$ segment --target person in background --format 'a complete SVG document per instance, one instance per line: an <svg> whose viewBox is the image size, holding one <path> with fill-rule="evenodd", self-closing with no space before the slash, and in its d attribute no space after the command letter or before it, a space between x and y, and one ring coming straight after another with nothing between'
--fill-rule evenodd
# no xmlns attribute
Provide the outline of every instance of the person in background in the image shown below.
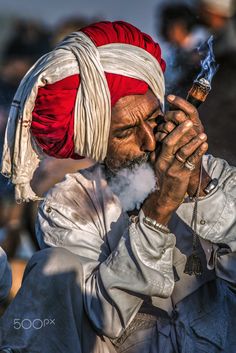
<svg viewBox="0 0 236 353"><path fill-rule="evenodd" d="M201 115L204 122L204 127L209 139L209 153L216 155L220 155L234 165L236 164L236 141L235 136L236 121L235 117L236 113L236 62L235 58L236 40L235 0L217 1L219 0L199 0L195 9L184 5L164 5L160 19L160 32L170 45L170 51L167 59L172 69L167 72L168 90L176 93L185 98L188 91L192 85L193 81L201 70L197 46L208 39L212 33L214 37L213 44L213 49L216 61L219 65L219 69L213 79L212 84L212 89L206 102L200 108ZM218 114L223 108L223 114ZM195 32L201 35L195 36Z"/></svg>
<svg viewBox="0 0 236 353"><path fill-rule="evenodd" d="M233 165L236 165L236 141L235 137L236 121L236 66L236 22L235 18L236 4L235 0L200 0L198 3L200 20L204 23L206 27L214 37L213 48L216 60L219 65L218 71L212 81L212 90L205 104L200 107L201 114L209 141L209 153L220 155Z"/></svg>
<svg viewBox="0 0 236 353"><path fill-rule="evenodd" d="M236 7L236 0L198 0L199 12L200 20L204 23L207 28L214 36L214 52L217 59L232 54L236 53L236 21L235 17Z"/></svg>
<svg viewBox="0 0 236 353"><path fill-rule="evenodd" d="M195 9L185 4L178 3L180 4L167 4L162 6L161 10L158 8L159 33L168 44L168 56L167 60L170 65L169 71L167 71L168 90L180 95L185 95L199 68L200 61L197 50L198 46L204 42L209 35L209 32L199 23Z"/></svg>

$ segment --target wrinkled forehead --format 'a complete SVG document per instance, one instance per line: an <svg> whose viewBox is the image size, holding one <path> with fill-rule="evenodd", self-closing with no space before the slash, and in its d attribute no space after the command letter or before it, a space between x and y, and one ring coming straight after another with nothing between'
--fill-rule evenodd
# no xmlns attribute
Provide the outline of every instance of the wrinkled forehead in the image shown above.
<svg viewBox="0 0 236 353"><path fill-rule="evenodd" d="M161 113L161 106L159 101L157 97L153 94L151 90L148 90L145 94L141 95L131 95L123 97L118 101L112 109L111 120L111 128L115 128L127 125L136 122L140 119L145 119L155 113Z"/></svg>

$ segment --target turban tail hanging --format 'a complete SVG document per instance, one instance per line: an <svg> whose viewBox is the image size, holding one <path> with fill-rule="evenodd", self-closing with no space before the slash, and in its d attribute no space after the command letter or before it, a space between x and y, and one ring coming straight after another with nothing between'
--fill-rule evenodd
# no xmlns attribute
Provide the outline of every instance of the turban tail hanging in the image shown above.
<svg viewBox="0 0 236 353"><path fill-rule="evenodd" d="M32 126L32 115L35 107L38 113L40 109L37 100L38 90L42 90L44 86L56 84L58 81L79 75L79 85L74 100L74 120L70 124L73 128L73 132L70 132L73 143L73 156L83 156L91 158L97 161L102 161L106 156L111 117L111 103L115 103L111 91L111 74L119 75L141 81L141 88L143 92L142 83L146 83L164 106L164 79L162 69L164 62L160 63L154 56L141 47L132 44L120 43L109 43L97 47L87 34L80 31L71 34L53 51L40 58L23 79L16 93L11 107L6 131L2 163L2 173L11 178L16 187L16 199L24 201L41 199L33 191L30 186L30 182L37 167L44 154L44 149L32 132L37 131L37 114L33 114L36 122ZM50 145L50 134L44 137L44 144L47 145L47 138ZM127 24L121 23L131 29L138 31L135 27ZM52 125L55 124L55 119L51 118ZM89 32L90 26L86 30ZM68 100L72 99L68 95ZM158 54L160 57L160 48Z"/></svg>

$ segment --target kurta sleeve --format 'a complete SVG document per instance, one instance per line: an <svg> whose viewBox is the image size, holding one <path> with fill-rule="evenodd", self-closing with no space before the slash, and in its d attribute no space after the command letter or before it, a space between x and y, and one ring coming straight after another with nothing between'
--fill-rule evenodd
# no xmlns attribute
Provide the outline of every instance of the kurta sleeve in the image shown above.
<svg viewBox="0 0 236 353"><path fill-rule="evenodd" d="M113 225L118 222L122 214L111 222L111 229L103 234L102 229L103 218L113 208L112 202L107 202L108 208L104 210L103 217L97 216L101 214L96 201L92 202L91 192L87 201L91 203L89 209L85 203L88 189L80 188L82 204L72 202L76 191L69 187L62 189L50 194L40 206L37 224L37 235L41 240L41 247L48 246L57 246L66 248L78 255L78 260L82 265L84 273L83 291L85 308L88 316L98 332L112 338L118 338L134 317L146 296L152 296L167 297L171 295L174 285L173 270L173 250L175 246L175 235L154 231L146 227L143 223L143 213L141 210L136 223L130 220L125 226L120 223L119 231L112 233ZM108 236L115 245L112 250L109 245ZM67 203L66 199L72 201ZM112 237L116 237L115 241Z"/></svg>
<svg viewBox="0 0 236 353"><path fill-rule="evenodd" d="M217 178L219 182L218 186L212 193L205 197L200 199L198 203L197 220L197 232L200 238L203 248L205 252L209 269L215 269L217 275L222 278L231 282L236 283L236 168L229 166L226 161L209 156L205 156L204 161L204 166L209 175L213 178ZM190 227L193 209L193 203L183 203L177 211L178 216Z"/></svg>

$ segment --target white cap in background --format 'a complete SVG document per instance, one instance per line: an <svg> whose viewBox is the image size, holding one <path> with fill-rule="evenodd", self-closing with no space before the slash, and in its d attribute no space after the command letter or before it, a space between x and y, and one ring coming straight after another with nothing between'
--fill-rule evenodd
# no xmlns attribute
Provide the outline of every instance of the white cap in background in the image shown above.
<svg viewBox="0 0 236 353"><path fill-rule="evenodd" d="M231 17L235 14L236 6L236 0L200 0L201 4L205 5L208 11L214 13L219 14L225 17Z"/></svg>

